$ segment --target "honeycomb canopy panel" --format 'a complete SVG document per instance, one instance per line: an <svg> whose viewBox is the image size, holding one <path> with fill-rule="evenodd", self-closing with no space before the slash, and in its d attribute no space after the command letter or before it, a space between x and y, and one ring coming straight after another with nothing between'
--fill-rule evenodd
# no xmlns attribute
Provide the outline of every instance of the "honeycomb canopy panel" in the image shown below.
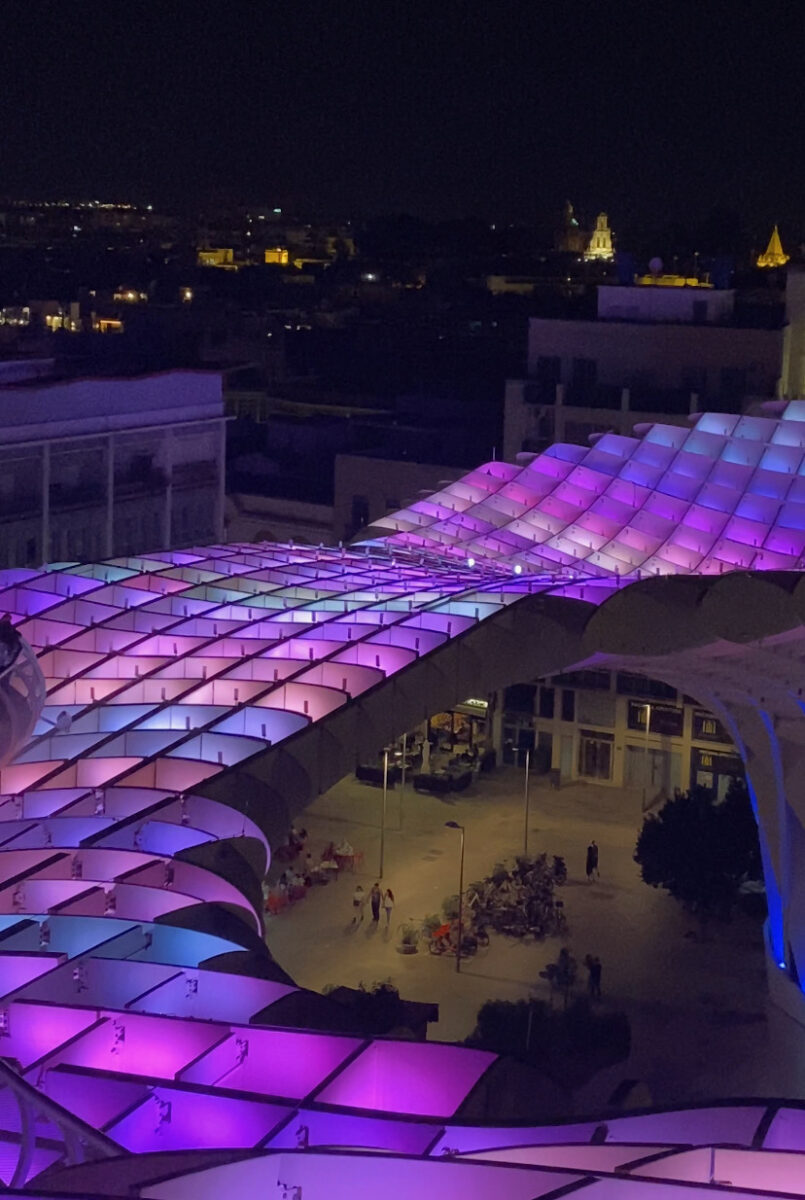
<svg viewBox="0 0 805 1200"><path fill-rule="evenodd" d="M466 1124L499 1066L495 1055L455 1046L401 1042L305 1028L303 1014L331 1003L297 988L266 948L261 885L271 858L265 813L274 791L240 804L243 782L266 779L280 760L300 806L324 785L324 766L310 749L329 727L342 741L366 722L341 719L402 708L426 673L457 686L465 660L515 674L550 653L553 671L597 658L650 674L658 653L689 693L709 697L741 750L785 783L775 713L791 738L805 709L790 675L791 649L805 622L805 404L793 402L778 417L701 414L688 429L657 424L598 438L590 448L557 445L518 464L489 462L365 531L363 544L335 548L239 543L0 573L0 613L9 613L18 652L0 671L0 1018L0 1093L14 1092L14 1103L0 1104L1 1179L24 1194L121 1194L166 1197L298 1195L314 1200L360 1195L534 1197L587 1191L594 1198L705 1194L712 1177L737 1194L805 1196L805 1116L799 1104L737 1104L612 1118L604 1132L596 1121L541 1127ZM776 843L765 861L772 960L785 971L787 948L805 956L805 931L792 919L790 880L775 877ZM746 727L731 720L729 705L761 671L766 705ZM304 775L305 757L317 760L316 777ZM332 776L356 747L328 764Z"/></svg>
<svg viewBox="0 0 805 1200"><path fill-rule="evenodd" d="M603 434L589 449L556 443L540 454L522 456L525 466L491 461L402 510L379 519L361 537L382 539L389 546L435 551L451 558L497 566L519 567L523 572L577 572L599 576L692 573L716 574L737 569L756 570L802 568L805 563L805 438L804 401L787 403L779 419L711 413L696 415L690 430L658 424L638 427L637 437Z"/></svg>

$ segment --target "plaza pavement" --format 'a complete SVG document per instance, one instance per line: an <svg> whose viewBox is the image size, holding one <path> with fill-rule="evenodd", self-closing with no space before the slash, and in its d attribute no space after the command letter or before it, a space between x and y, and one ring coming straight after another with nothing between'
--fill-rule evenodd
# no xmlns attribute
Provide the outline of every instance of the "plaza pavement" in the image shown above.
<svg viewBox="0 0 805 1200"><path fill-rule="evenodd" d="M564 855L569 881L560 891L568 918L568 946L579 961L579 991L587 981L581 961L588 951L602 958L604 1005L626 1010L632 1025L632 1052L628 1062L600 1073L574 1098L577 1113L599 1110L622 1078L642 1080L655 1104L737 1096L805 1096L805 1030L768 1003L760 924L741 915L729 924L715 924L705 943L692 936L695 924L666 892L645 886L632 856L641 819L639 794L578 783L554 791L531 777L529 851ZM548 998L548 987L538 972L559 953L560 940L525 944L493 934L489 949L455 969L455 959L421 952L407 957L396 952L399 924L440 910L443 897L458 890L459 833L444 826L450 819L466 826L465 882L484 877L495 863L522 851L524 832L523 775L513 768L502 768L450 799L389 790L382 886L391 886L397 900L389 931L367 919L356 929L351 927L353 887L359 881L367 892L378 877L382 791L347 778L315 801L296 821L307 828L314 859L328 841L346 838L365 855L361 868L324 887L313 887L305 899L267 922L267 941L276 959L301 985L321 991L327 984L357 986L391 978L404 998L439 1003L441 1020L429 1029L430 1039L456 1041L471 1033L478 1008L488 999ZM600 847L600 879L588 884L584 871L586 846L593 837Z"/></svg>

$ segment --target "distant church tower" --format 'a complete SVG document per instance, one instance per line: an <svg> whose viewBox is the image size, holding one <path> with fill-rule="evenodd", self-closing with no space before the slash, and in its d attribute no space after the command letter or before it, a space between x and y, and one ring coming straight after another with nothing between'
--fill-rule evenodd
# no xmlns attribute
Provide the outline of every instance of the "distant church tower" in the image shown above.
<svg viewBox="0 0 805 1200"><path fill-rule="evenodd" d="M563 225L556 238L556 250L567 253L582 254L586 240L586 235L579 225L579 221L576 217L572 203L568 200L565 204L563 212Z"/></svg>
<svg viewBox="0 0 805 1200"><path fill-rule="evenodd" d="M757 257L757 266L763 268L769 268L782 266L789 261L790 256L784 253L777 225L775 223L766 251Z"/></svg>
<svg viewBox="0 0 805 1200"><path fill-rule="evenodd" d="M598 216L596 220L596 226L591 236L589 244L584 253L585 260L612 260L614 256L612 241L612 232L608 225L607 214L602 212Z"/></svg>

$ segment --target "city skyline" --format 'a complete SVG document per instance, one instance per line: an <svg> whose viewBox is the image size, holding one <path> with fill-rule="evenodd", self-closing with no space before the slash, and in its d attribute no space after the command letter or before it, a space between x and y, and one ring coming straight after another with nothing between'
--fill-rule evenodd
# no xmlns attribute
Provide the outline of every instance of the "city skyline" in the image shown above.
<svg viewBox="0 0 805 1200"><path fill-rule="evenodd" d="M160 204L210 195L253 203L261 197L348 214L406 211L432 219L465 214L504 220L548 222L569 195L592 221L601 208L616 215L625 233L642 223L668 224L728 203L766 234L775 220L799 237L803 166L795 153L802 98L796 55L800 24L792 7L743 5L740 18L716 5L695 13L669 4L562 8L509 2L493 12L474 4L442 4L436 13L417 5L349 3L337 13L321 4L260 8L235 2L224 25L213 5L138 6L136 23L127 12L89 5L69 14L51 4L16 9L4 46L2 177L7 194L123 195Z"/></svg>

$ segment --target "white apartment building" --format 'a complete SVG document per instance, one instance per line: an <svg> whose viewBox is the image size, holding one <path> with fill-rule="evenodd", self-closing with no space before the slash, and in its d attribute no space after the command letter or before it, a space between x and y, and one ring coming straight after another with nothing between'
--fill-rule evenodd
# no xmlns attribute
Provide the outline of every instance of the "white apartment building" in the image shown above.
<svg viewBox="0 0 805 1200"><path fill-rule="evenodd" d="M528 338L527 379L507 381L504 415L504 458L512 462L518 453L538 450L556 440L585 444L590 435L610 430L629 436L636 424L657 422L686 424L689 413L706 410L740 411L750 403L776 398L779 390L784 338L782 329L747 327L733 323L735 292L690 286L599 286L596 320L530 319Z"/></svg>
<svg viewBox="0 0 805 1200"><path fill-rule="evenodd" d="M0 362L0 567L35 567L47 562L91 560L214 541L223 538L225 489L225 423L221 376L214 372L183 370L121 378L59 378L54 362Z"/></svg>

